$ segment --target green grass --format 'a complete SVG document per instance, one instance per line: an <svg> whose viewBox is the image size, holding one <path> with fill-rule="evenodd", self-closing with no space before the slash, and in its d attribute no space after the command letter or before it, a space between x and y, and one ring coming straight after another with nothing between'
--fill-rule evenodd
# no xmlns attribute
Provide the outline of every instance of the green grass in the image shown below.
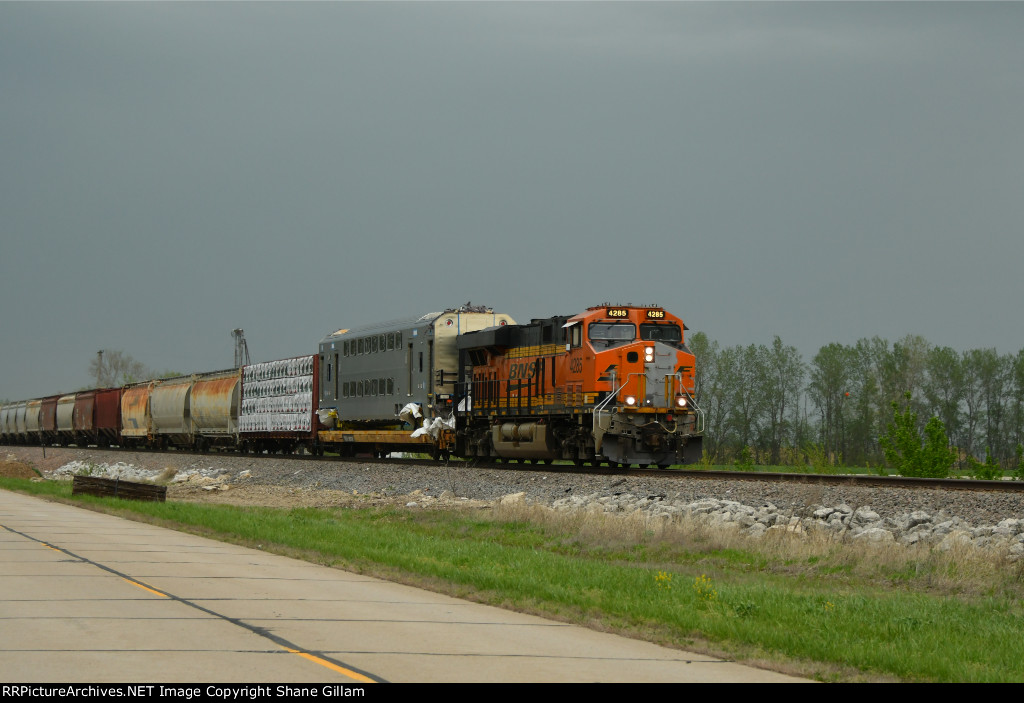
<svg viewBox="0 0 1024 703"><path fill-rule="evenodd" d="M1024 629L1021 569L999 563L991 571L929 551L909 560L833 543L805 551L769 542L723 542L694 526L659 532L648 527L624 528L597 517L536 518L537 509L494 516L479 513L388 509L268 509L181 503L145 503L75 496L74 503L315 561L423 586L473 599L609 629L671 645L702 649L825 680L1024 681L1024 659L1018 652ZM72 501L67 483L0 479L0 486Z"/></svg>

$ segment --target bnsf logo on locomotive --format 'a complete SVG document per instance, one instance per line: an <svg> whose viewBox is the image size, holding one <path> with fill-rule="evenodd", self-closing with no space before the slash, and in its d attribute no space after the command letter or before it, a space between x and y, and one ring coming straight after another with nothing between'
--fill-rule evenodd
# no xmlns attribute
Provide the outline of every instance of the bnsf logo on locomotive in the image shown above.
<svg viewBox="0 0 1024 703"><path fill-rule="evenodd" d="M537 374L538 361L524 363L513 363L510 365L509 380L516 380L531 379Z"/></svg>

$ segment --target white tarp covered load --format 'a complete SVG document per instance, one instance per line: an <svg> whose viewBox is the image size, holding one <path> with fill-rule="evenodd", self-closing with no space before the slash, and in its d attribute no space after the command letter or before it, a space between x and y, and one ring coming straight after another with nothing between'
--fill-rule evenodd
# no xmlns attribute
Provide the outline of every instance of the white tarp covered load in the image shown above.
<svg viewBox="0 0 1024 703"><path fill-rule="evenodd" d="M243 367L243 395L239 427L240 432L258 432L311 431L313 406L313 378L314 356L303 357L252 364Z"/></svg>
<svg viewBox="0 0 1024 703"><path fill-rule="evenodd" d="M411 436L415 438L426 434L436 440L439 436L442 429L454 429L455 425L454 418L445 419L438 416L422 427L414 431Z"/></svg>
<svg viewBox="0 0 1024 703"><path fill-rule="evenodd" d="M417 427L419 423L416 421L423 417L422 411L420 405L417 403L408 403L399 413L399 417L403 422L407 422L414 427Z"/></svg>

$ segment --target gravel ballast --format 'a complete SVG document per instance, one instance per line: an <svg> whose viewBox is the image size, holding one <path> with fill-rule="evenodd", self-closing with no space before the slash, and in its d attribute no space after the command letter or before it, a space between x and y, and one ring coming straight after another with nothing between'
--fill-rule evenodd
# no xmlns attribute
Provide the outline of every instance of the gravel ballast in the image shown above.
<svg viewBox="0 0 1024 703"><path fill-rule="evenodd" d="M939 537L955 529L973 534L982 526L1009 526L997 534L1024 539L1024 494L911 488L836 486L695 477L633 477L571 473L555 467L542 471L470 466L458 461L450 464L391 465L373 461L346 462L219 454L150 453L48 448L30 447L4 447L8 461L23 461L51 477L85 471L98 475L118 475L124 480L146 480L173 475L168 492L168 500L193 500L274 506L392 504L421 508L439 502L481 506L516 493L524 501L560 508L587 508L613 512L652 511L664 516L692 512L697 504L702 512L736 520L741 513L748 516L742 526L749 529L752 520L770 528L786 521L791 528L799 518L806 528L825 505L839 510L819 521L837 527L841 516L846 527L885 529L901 540L912 527L920 533L923 521L935 526L955 519ZM907 516L919 515L908 527Z"/></svg>

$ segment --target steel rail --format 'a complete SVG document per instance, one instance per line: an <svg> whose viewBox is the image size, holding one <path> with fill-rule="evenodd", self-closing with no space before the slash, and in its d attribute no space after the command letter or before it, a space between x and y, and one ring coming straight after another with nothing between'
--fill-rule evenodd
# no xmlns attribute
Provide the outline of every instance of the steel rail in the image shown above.
<svg viewBox="0 0 1024 703"><path fill-rule="evenodd" d="M501 462L476 458L466 460L454 459L447 461L405 457L380 459L367 456L345 457L333 455L298 454L256 454L228 451L196 451L189 449L155 450L143 448L100 447L47 447L44 449L68 449L149 454L169 453L206 457L222 455L226 457L296 461L311 460L344 463L374 463L413 466L432 466L445 465L470 469L480 468L581 475L601 475L636 478L686 478L704 480L764 481L774 483L785 483L893 488L903 488L1003 492L1024 492L1024 481L1004 479L1000 480L984 480L960 478L926 478L861 474L828 474L689 469L638 469L602 466L577 466L570 463L548 464L506 460ZM8 445L22 447L33 445Z"/></svg>

